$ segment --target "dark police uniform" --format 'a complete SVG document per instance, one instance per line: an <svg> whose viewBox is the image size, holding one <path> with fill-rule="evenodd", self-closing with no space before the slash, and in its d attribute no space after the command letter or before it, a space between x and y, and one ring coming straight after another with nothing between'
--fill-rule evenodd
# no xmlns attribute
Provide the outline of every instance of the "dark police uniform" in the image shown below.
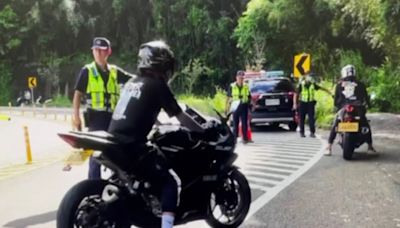
<svg viewBox="0 0 400 228"><path fill-rule="evenodd" d="M314 135L316 130L315 129L315 107L316 103L315 96L315 92L321 88L318 84L311 82L305 82L303 79L298 86L297 89L297 94L300 94L299 102L300 128L300 135L304 137L305 127L305 119L307 114L308 116L309 124L311 135Z"/></svg>
<svg viewBox="0 0 400 228"><path fill-rule="evenodd" d="M109 81L110 75L110 69L106 69L104 72L96 63L92 63L96 71L102 79L104 86L104 104L102 104L103 108L100 110L95 109L88 105L88 100L92 99L90 93L87 93L88 89L89 77L89 72L88 65L82 68L79 74L76 82L75 89L76 90L84 94L85 100L86 105L88 106L84 113L85 119L85 124L89 131L107 130L111 119L113 108L110 101L111 95L107 90L107 86ZM100 165L91 158L90 157L89 166L89 179L97 179L101 177ZM116 80L118 88L122 83L123 84L132 77L127 73L116 67L117 75ZM118 98L119 93L113 95Z"/></svg>
<svg viewBox="0 0 400 228"><path fill-rule="evenodd" d="M248 129L248 115L250 106L251 96L249 87L246 83L241 86L237 86L236 82L231 84L228 90L227 96L231 98L232 98L233 103L235 101L239 101L240 103L237 108L233 114L233 132L236 138L238 137L239 127L239 121L241 121L243 141L245 143L249 142L248 141L247 133Z"/></svg>
<svg viewBox="0 0 400 228"><path fill-rule="evenodd" d="M108 131L116 137L122 144L127 145L128 150L124 151L124 155L119 157L125 157L124 161L117 161L122 167L131 168L148 178L154 183L161 181L163 188L162 211L175 211L178 201L180 181L176 174L170 168L162 154L157 153L154 149L145 145L147 141L147 136L155 123L162 108L170 117L180 114L182 111L165 81L161 79L150 76L142 75L130 80L125 84L116 108L113 114L109 129Z"/></svg>

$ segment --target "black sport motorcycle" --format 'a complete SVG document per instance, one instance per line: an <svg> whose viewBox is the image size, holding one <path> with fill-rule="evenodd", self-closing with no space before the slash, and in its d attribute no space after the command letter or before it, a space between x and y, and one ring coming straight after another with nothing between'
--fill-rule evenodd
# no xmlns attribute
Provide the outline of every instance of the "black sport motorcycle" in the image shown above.
<svg viewBox="0 0 400 228"><path fill-rule="evenodd" d="M218 114L220 119L207 118L188 106L183 110L201 125L207 124L205 134L194 133L179 125L163 124L154 127L150 139L151 144L155 149L148 153L163 153L171 163L174 170L181 179L181 186L180 203L175 214L175 226L196 220L204 219L212 227L238 227L245 219L251 203L251 193L248 182L243 174L233 164L238 155L234 152L236 141L230 129L226 123L227 119ZM102 165L111 170L113 174L106 180L84 180L72 187L65 195L59 207L57 214L57 228L88 227L129 227L133 225L139 227L161 227L161 218L160 189L155 188L156 184L150 182L133 173L125 171L121 168L107 156L108 152L122 149L112 135L106 132L93 132L87 133L77 132L61 133L59 136L75 148L94 150L93 157Z"/></svg>
<svg viewBox="0 0 400 228"><path fill-rule="evenodd" d="M339 120L337 130L340 134L341 138L340 144L343 150L343 158L346 160L351 160L355 149L359 147L366 142L368 138L371 133L371 129L365 116L365 106L358 103L349 103L344 106L339 112Z"/></svg>

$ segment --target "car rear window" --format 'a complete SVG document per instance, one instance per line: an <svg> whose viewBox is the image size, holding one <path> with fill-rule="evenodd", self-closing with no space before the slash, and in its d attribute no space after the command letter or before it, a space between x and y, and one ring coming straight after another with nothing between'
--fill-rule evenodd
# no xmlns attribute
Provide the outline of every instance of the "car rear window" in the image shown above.
<svg viewBox="0 0 400 228"><path fill-rule="evenodd" d="M271 80L269 81L262 81L254 82L251 87L251 93L263 93L282 92L290 92L294 91L293 85L292 85L290 81L286 80Z"/></svg>

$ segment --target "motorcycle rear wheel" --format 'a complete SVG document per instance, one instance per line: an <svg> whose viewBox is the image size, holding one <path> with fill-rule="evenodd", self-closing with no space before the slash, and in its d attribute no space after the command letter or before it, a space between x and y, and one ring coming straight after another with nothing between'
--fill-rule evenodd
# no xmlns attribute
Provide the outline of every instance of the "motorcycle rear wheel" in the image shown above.
<svg viewBox="0 0 400 228"><path fill-rule="evenodd" d="M355 149L355 144L354 139L355 141L354 133L344 133L343 136L342 140L343 158L346 160L351 160Z"/></svg>
<svg viewBox="0 0 400 228"><path fill-rule="evenodd" d="M207 217L206 221L211 227L218 228L232 228L237 227L242 224L245 219L250 207L251 201L251 191L247 180L243 174L237 170L233 170L227 177L223 182L221 188L210 194L210 203L208 207Z"/></svg>
<svg viewBox="0 0 400 228"><path fill-rule="evenodd" d="M121 221L113 221L109 218L105 218L104 213L100 208L100 205L104 202L101 197L104 187L109 183L103 180L84 180L71 188L64 197L57 211L57 228L71 228L108 227L110 228L115 227L130 227L127 222Z"/></svg>

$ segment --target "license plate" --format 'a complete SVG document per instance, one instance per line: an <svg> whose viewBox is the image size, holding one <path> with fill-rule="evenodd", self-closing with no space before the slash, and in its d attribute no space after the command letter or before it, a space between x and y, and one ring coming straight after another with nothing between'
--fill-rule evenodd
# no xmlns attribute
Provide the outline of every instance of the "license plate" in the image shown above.
<svg viewBox="0 0 400 228"><path fill-rule="evenodd" d="M266 99L265 101L265 105L268 106L278 105L280 104L280 100L278 99Z"/></svg>
<svg viewBox="0 0 400 228"><path fill-rule="evenodd" d="M93 151L94 150L80 150L78 151L71 151L67 156L64 161L66 164L75 165L80 165L82 164L92 155Z"/></svg>
<svg viewBox="0 0 400 228"><path fill-rule="evenodd" d="M343 123L339 123L338 126L338 132L358 132L359 130L359 123L357 122L347 122Z"/></svg>

